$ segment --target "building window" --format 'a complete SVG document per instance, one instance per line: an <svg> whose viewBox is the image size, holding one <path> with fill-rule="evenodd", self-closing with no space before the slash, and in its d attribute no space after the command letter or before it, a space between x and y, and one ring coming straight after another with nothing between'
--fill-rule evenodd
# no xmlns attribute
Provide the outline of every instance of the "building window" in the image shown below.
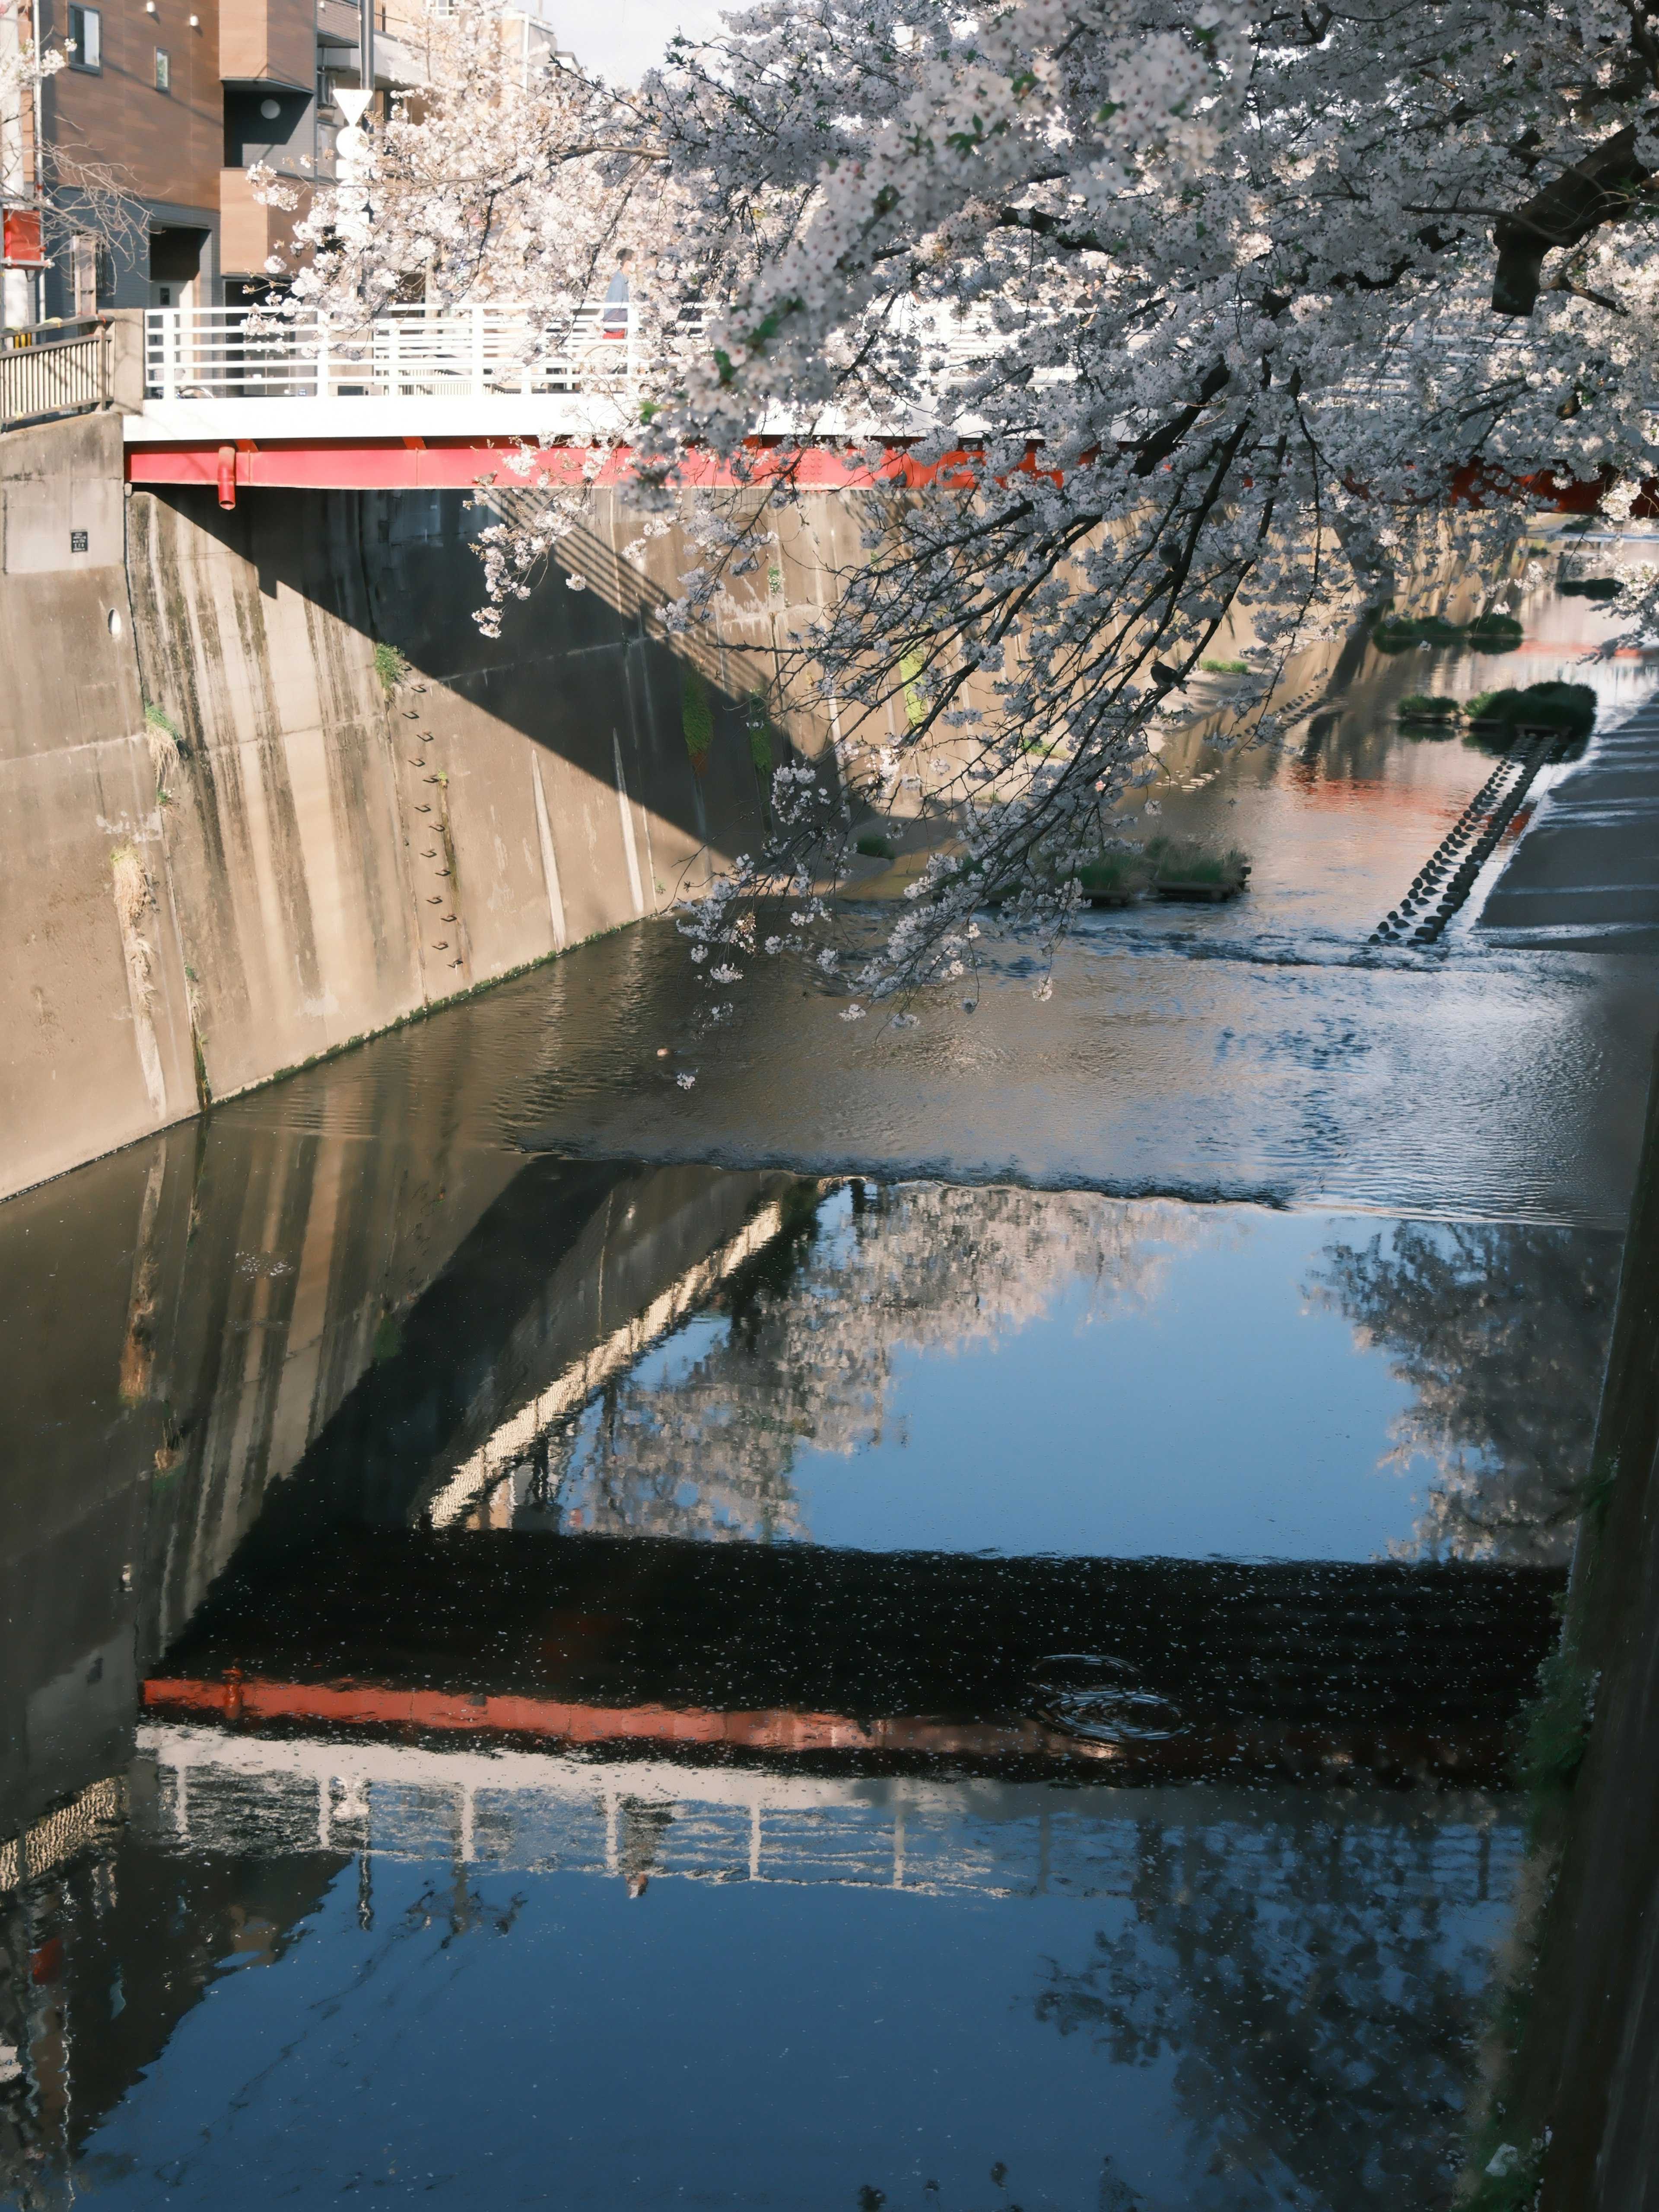
<svg viewBox="0 0 1659 2212"><path fill-rule="evenodd" d="M158 48L155 50L155 84L157 91L167 92L170 90L170 57L167 50Z"/></svg>
<svg viewBox="0 0 1659 2212"><path fill-rule="evenodd" d="M98 9L71 4L68 9L69 39L73 47L70 66L95 72L101 72L101 15Z"/></svg>

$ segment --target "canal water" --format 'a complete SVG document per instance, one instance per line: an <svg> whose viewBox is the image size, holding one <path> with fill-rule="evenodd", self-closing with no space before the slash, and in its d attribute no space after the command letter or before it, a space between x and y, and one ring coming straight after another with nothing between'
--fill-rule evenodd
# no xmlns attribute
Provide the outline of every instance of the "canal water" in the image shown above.
<svg viewBox="0 0 1659 2212"><path fill-rule="evenodd" d="M0 1397L7 1504L0 1753L0 2199L23 2206L421 2203L1113 2212L1449 2205L1482 2106L1482 2042L1524 1877L1526 1812L1510 1780L1517 1717L1552 1638L1594 1422L1658 1004L1651 958L1486 943L1472 908L1431 957L1364 942L1491 767L1475 749L1402 734L1393 695L1492 680L1479 664L1403 671L1371 660L1341 709L1272 752L1171 745L1158 799L1165 827L1244 846L1255 864L1246 900L1091 916L1044 975L1040 948L996 944L958 998L896 1032L759 970L739 1018L710 1027L672 926L633 930L0 1207ZM1575 670L1587 608L1536 609L1525 681ZM1639 669L1598 664L1607 725L1645 696Z"/></svg>

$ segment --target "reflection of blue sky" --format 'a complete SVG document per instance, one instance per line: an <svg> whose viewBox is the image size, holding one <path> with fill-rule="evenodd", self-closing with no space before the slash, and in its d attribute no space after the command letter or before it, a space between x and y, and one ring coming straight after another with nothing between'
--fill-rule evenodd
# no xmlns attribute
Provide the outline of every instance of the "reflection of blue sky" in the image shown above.
<svg viewBox="0 0 1659 2212"><path fill-rule="evenodd" d="M91 2142L82 2179L114 2208L354 2203L479 2207L765 2206L784 2212L855 2207L861 2187L881 2190L891 2212L1115 2205L1102 2182L1106 2157L1146 2212L1347 2205L1321 2135L1390 2128L1409 2148L1391 2179L1421 2182L1457 2135L1456 2113L1413 2101L1450 2087L1513 1881L1517 1832L1489 1828L1478 1808L1333 1817L1284 1793L1240 1826L1238 1803L1195 1788L1182 1814L1103 1801L1097 1816L1124 1845L1174 1852L1153 1896L1110 1893L938 1899L872 1887L657 1880L632 1904L617 1880L376 1860L372 1929L359 1924L359 1873L349 1867L276 1962L219 1979ZM1133 2060L1038 2016L1041 1993L1099 1954L1097 1936L1143 1943L1163 2048ZM1310 2119L1304 2085L1256 2042L1270 2019L1295 2020L1314 1972L1327 1994L1306 2030L1331 2109ZM1265 1911L1246 1959L1212 1948L1242 1899L1241 1876ZM1353 2067L1358 2102L1346 2106L1344 2067L1381 2046L1387 2063ZM1490 1881L1473 1877L1480 1832L1492 1835ZM1176 1895L1200 1853L1203 1894ZM1056 1820L1079 1817L1074 1792L1056 1794ZM1006 2193L987 2185L994 2161L1006 2166Z"/></svg>
<svg viewBox="0 0 1659 2212"><path fill-rule="evenodd" d="M1371 1559L1410 1533L1427 1462L1382 1471L1392 1422L1411 1400L1380 1350L1359 1350L1345 1317L1307 1304L1302 1289L1336 1229L1328 1218L1216 1211L1189 1245L1171 1248L1148 1297L1091 1316L1088 1291L1067 1286L1039 1319L958 1355L905 1349L896 1358L883 1438L846 1457L800 1448L794 1477L805 1523L817 1541L876 1548L989 1549L1009 1553Z"/></svg>
<svg viewBox="0 0 1659 2212"><path fill-rule="evenodd" d="M1306 1296L1336 1242L1389 1232L1378 1220L1223 1207L1148 1206L1020 1194L1026 1218L1059 1223L1048 1243L1030 1245L1027 1279L1010 1285L1006 1247L972 1258L953 1240L948 1258L929 1266L924 1212L854 1224L845 1190L824 1202L818 1244L785 1299L767 1306L752 1354L721 1315L703 1315L638 1364L615 1402L592 1408L580 1425L560 1492L567 1527L791 1538L859 1548L1108 1555L1369 1559L1411 1540L1436 1463L1422 1456L1390 1460L1400 1419L1413 1402L1385 1344L1368 1340L1333 1299Z"/></svg>

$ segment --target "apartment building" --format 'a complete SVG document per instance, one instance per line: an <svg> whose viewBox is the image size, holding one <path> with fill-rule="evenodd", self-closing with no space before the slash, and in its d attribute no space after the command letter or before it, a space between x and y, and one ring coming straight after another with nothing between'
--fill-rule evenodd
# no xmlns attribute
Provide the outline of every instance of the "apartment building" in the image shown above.
<svg viewBox="0 0 1659 2212"><path fill-rule="evenodd" d="M248 187L247 171L262 161L301 189L333 177L335 137L347 119L336 104L337 91L362 84L360 0L0 0L23 39L72 49L69 64L41 86L35 119L20 116L15 131L27 184L46 202L46 267L24 276L32 295L24 312L14 264L6 298L6 322L87 314L100 307L233 306L267 289L266 261L285 244L295 214L258 204ZM374 8L373 77L380 95L425 81L422 55L429 13L444 12L447 0L362 0ZM504 29L526 62L538 61L555 43L538 0L504 12Z"/></svg>

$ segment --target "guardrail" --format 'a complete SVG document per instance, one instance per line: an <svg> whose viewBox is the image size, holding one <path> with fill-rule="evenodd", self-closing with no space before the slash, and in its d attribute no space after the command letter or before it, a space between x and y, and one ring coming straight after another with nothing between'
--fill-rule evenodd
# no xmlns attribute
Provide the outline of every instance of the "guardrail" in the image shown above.
<svg viewBox="0 0 1659 2212"><path fill-rule="evenodd" d="M103 318L91 318L80 322L39 325L0 332L0 431L64 416L96 410L109 404L111 396L110 331Z"/></svg>
<svg viewBox="0 0 1659 2212"><path fill-rule="evenodd" d="M439 312L419 305L384 308L365 323L349 324L316 309L280 315L246 307L148 310L145 319L145 394L155 399L488 398L615 392L635 382L638 367L631 314L626 305L585 302L560 324L510 305L488 305Z"/></svg>

